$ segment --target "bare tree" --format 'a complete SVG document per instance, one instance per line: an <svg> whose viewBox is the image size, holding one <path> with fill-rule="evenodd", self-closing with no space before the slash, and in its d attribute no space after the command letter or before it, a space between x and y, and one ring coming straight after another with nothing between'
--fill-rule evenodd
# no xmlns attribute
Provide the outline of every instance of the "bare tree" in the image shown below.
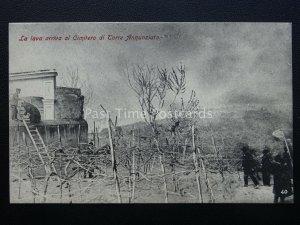
<svg viewBox="0 0 300 225"><path fill-rule="evenodd" d="M169 106L169 112L172 114L170 119L172 124L170 131L174 134L176 129L180 123L187 120L187 114L192 112L196 110L199 104L199 100L196 98L196 94L194 90L192 90L189 98L186 102L182 97L180 104L176 104L176 100L179 95L185 93L186 87L185 88L186 82L186 73L185 66L181 65L180 67L176 67L176 69L172 68L171 72L169 74L166 69L158 69L160 76L161 81L167 86L167 88L173 92L174 96L173 100Z"/></svg>
<svg viewBox="0 0 300 225"><path fill-rule="evenodd" d="M176 98L180 93L184 93L185 91L185 86L186 82L185 77L185 66L181 65L180 67L176 67L176 71L174 68L172 68L170 73L169 74L166 68L158 68L159 76L161 81L167 88L173 92L174 92L174 98L171 104L171 105L175 103Z"/></svg>
<svg viewBox="0 0 300 225"><path fill-rule="evenodd" d="M167 87L165 83L161 81L159 74L156 68L152 65L139 65L137 64L130 69L129 71L128 66L126 71L128 78L129 84L132 89L136 94L146 122L150 125L154 133L157 135L158 133L156 122L157 115L164 105L164 100L166 93Z"/></svg>
<svg viewBox="0 0 300 225"><path fill-rule="evenodd" d="M177 106L173 103L174 104L170 104L171 120L174 123L178 126L180 122L186 121L189 117L188 114L196 112L198 109L199 104L199 100L197 99L196 94L194 90L192 90L190 96L188 100L186 101L185 102L183 98L181 98L181 102L179 106ZM179 113L177 115L177 112L181 112Z"/></svg>
<svg viewBox="0 0 300 225"><path fill-rule="evenodd" d="M185 68L182 64L180 67L172 68L170 73L166 68L162 67L163 68L156 67L152 65L144 65L136 64L129 69L127 65L125 72L128 77L128 82L133 91L136 93L140 106L143 112L145 121L150 125L156 136L159 133L157 129L157 125L156 120L159 113L163 108L165 103L165 99L167 92L174 92L174 98L171 106L175 101L177 94L185 92Z"/></svg>
<svg viewBox="0 0 300 225"><path fill-rule="evenodd" d="M85 98L84 99L84 105L87 105L91 103L93 99L94 95L94 93L91 82L85 81L80 78L78 66L73 67L69 66L67 66L66 69L66 75L65 73L63 77L62 75L62 83L66 86L74 88L80 88Z"/></svg>

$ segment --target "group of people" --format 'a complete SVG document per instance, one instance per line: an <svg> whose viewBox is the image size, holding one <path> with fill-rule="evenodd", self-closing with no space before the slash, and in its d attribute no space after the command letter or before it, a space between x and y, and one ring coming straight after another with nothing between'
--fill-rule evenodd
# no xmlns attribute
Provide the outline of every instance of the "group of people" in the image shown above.
<svg viewBox="0 0 300 225"><path fill-rule="evenodd" d="M242 150L243 154L242 159L242 165L244 173L244 186L247 187L248 185L248 178L250 177L254 184L256 189L260 188L259 187L259 182L260 178L257 172L262 171L262 181L264 186L271 186L271 175L273 175L273 183L274 203L278 203L279 199L282 204L285 200L285 198L293 194L292 187L293 174L293 170L291 154L287 146L284 147L284 151L278 154L273 158L269 147L265 146L263 150L263 156L261 157L261 161L257 160L255 156L255 151L247 145L243 145Z"/></svg>
<svg viewBox="0 0 300 225"><path fill-rule="evenodd" d="M41 120L41 115L39 111L35 106L30 103L26 102L25 100L20 98L19 96L21 92L21 89L17 88L15 93L12 96L10 100L11 114L11 119L15 121L18 121L24 119L29 119L30 121L30 123L39 123Z"/></svg>

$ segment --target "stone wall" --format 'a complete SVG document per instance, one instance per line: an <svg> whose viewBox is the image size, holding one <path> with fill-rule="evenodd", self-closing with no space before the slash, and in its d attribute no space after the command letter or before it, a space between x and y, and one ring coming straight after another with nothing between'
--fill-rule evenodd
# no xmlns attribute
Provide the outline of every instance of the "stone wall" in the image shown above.
<svg viewBox="0 0 300 225"><path fill-rule="evenodd" d="M55 94L55 119L65 119L82 120L83 118L83 112L84 96L81 95L81 90L77 88L60 87L56 87Z"/></svg>

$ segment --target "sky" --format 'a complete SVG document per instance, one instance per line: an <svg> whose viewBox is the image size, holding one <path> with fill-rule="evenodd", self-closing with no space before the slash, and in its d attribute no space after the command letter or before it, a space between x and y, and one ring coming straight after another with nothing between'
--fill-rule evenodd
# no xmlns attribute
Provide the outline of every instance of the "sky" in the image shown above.
<svg viewBox="0 0 300 225"><path fill-rule="evenodd" d="M170 68L184 64L186 68L186 96L194 89L202 106L209 106L242 103L262 103L283 104L292 102L292 61L291 24L287 23L52 23L24 24L9 24L9 73L47 69L55 69L58 73L58 85L60 85L67 67L78 68L81 79L91 83L94 93L95 108L101 104L112 110L116 108L139 109L135 93L127 86L127 77L123 74L124 66L139 63ZM159 40L126 41L122 40L107 40L107 35L125 36L130 35L159 35ZM105 40L88 41L72 40L73 35L86 36L97 36L105 35ZM61 36L63 41L30 41L31 36ZM22 35L28 37L28 41L19 41ZM65 42L64 37L70 35L71 40Z"/></svg>

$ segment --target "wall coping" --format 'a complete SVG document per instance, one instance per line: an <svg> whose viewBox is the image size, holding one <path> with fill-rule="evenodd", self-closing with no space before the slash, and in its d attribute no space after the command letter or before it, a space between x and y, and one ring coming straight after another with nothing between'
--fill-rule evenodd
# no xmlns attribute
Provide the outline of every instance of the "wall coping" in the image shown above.
<svg viewBox="0 0 300 225"><path fill-rule="evenodd" d="M39 78L52 77L56 77L58 74L55 69L51 70L46 70L30 71L26 72L10 73L9 76L9 81L20 80L34 79Z"/></svg>

